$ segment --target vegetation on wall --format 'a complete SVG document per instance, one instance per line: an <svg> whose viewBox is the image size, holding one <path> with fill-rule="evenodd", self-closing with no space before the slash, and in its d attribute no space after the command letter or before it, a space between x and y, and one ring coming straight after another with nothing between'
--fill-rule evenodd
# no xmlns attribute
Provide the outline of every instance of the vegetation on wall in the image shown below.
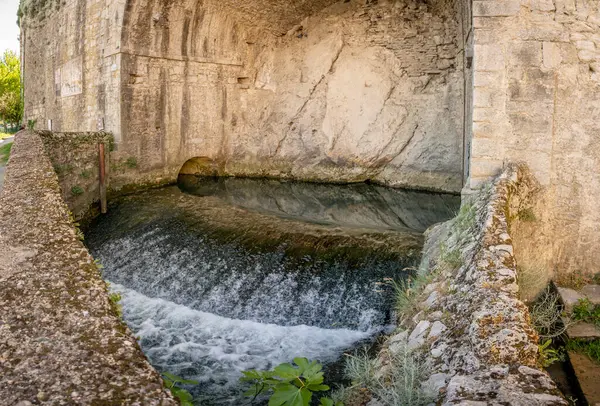
<svg viewBox="0 0 600 406"><path fill-rule="evenodd" d="M64 4L64 0L21 0L19 6L17 13L17 23L20 27L23 18L42 19L46 16L47 13L53 10L58 10L60 6Z"/></svg>
<svg viewBox="0 0 600 406"><path fill-rule="evenodd" d="M19 58L13 51L7 50L0 58L0 120L2 123L4 132L13 131L18 127L21 121L23 109L21 91L21 85L20 62Z"/></svg>

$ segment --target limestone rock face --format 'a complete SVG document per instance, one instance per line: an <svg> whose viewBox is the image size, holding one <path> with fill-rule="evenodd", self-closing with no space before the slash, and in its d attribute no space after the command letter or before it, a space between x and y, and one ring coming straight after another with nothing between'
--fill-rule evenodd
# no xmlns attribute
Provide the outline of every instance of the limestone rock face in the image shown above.
<svg viewBox="0 0 600 406"><path fill-rule="evenodd" d="M98 18L90 4L78 15L87 40L82 49L68 46L59 54L45 54L43 50L27 50L27 58L37 61L27 69L27 118L53 119L53 129L67 131L94 129L100 124L115 135L117 146L112 158L119 168L110 174L114 188L131 183L173 181L184 163L194 157L209 162L210 174L264 176L338 182L372 180L388 185L457 192L462 186L464 99L463 39L460 28L462 10L454 0L379 2L312 0L294 6L275 0L254 0L249 2L184 0L176 3L159 0L133 0L123 10L118 2L91 2L104 9L101 27L85 27L86 22ZM56 44L78 41L79 30L69 25L52 27L46 20L42 25L24 22L25 44L40 38L55 38ZM33 91L33 84L54 76L56 87ZM56 18L67 18L82 0L56 10ZM88 43L103 49L102 63L93 64L97 56ZM133 156L138 160L135 169L117 165Z"/></svg>

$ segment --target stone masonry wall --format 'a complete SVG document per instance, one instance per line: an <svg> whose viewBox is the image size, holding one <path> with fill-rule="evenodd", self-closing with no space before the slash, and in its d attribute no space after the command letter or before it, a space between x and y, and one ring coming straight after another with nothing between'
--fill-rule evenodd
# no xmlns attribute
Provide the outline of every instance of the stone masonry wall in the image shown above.
<svg viewBox="0 0 600 406"><path fill-rule="evenodd" d="M124 28L122 78L122 142L116 153L139 157L139 168L132 178L161 176L174 179L185 160L196 157L208 158L217 173L231 175L266 176L340 182L370 179L392 185L456 191L462 186L463 81L462 37L460 31L460 9L454 1L437 0L433 2L367 2L357 1L336 3L300 21L282 37L269 35L215 3L191 0L174 5L156 0L136 0L127 11ZM115 184L131 182L131 177L116 177Z"/></svg>
<svg viewBox="0 0 600 406"><path fill-rule="evenodd" d="M118 315L115 306L109 299L106 284L101 278L97 266L78 236L60 192L58 180L38 134L23 131L17 134L8 166L3 190L0 194L0 389L3 404L18 405L45 404L93 404L174 405L178 404L164 388L160 376L149 364L132 334Z"/></svg>
<svg viewBox="0 0 600 406"><path fill-rule="evenodd" d="M600 213L596 204L600 199L600 69L600 3L595 0L505 0L499 1L477 0L473 2L475 34L474 103L472 154L469 187L476 188L480 183L499 172L507 161L524 161L530 166L541 186L534 209L537 219L535 232L530 234L529 242L518 255L521 262L537 262L552 272L568 272L573 271L600 272Z"/></svg>
<svg viewBox="0 0 600 406"><path fill-rule="evenodd" d="M517 269L510 230L510 221L517 213L512 212L514 197L521 195L521 183L531 183L527 168L510 166L496 179L464 202L459 215L449 222L435 226L427 232L421 272L430 275L430 280L418 297L416 309L403 315L399 332L390 337L379 357L380 373L385 375L389 359L406 348L417 352L431 368L429 378L422 382L422 389L442 405L468 404L472 405L503 404L518 406L545 405L568 405L552 380L537 364L538 337L531 325L528 309L518 298ZM449 260L453 253L459 253L460 261Z"/></svg>
<svg viewBox="0 0 600 406"><path fill-rule="evenodd" d="M105 144L105 162L106 186L109 187L109 156L112 143L112 136L106 133L61 133L45 131L37 131L38 136L42 139L46 152L58 177L63 199L67 204L75 219L79 220L88 215L92 206L99 202L100 198L99 167L99 143Z"/></svg>
<svg viewBox="0 0 600 406"><path fill-rule="evenodd" d="M469 18L463 15L469 8L457 0L411 1L304 1L291 8L287 3L273 0L255 0L243 6L238 2L188 0L176 3L162 0L73 0L49 12L43 20L23 18L22 28L25 81L26 119L38 118L37 129L52 126L53 131L93 131L104 128L115 135L114 162L136 158L136 169L113 173L113 186L120 187L132 183L172 183L186 160L196 157L207 158L220 174L285 177L338 182L370 179L390 185L458 192L462 188L465 86L463 45Z"/></svg>

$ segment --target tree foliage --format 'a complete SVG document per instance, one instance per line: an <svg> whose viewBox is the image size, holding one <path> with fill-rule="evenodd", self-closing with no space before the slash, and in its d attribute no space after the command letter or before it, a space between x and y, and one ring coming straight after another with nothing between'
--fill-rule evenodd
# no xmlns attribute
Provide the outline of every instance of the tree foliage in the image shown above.
<svg viewBox="0 0 600 406"><path fill-rule="evenodd" d="M15 126L21 122L22 116L21 83L20 74L20 61L18 56L13 51L7 50L0 58L0 121Z"/></svg>

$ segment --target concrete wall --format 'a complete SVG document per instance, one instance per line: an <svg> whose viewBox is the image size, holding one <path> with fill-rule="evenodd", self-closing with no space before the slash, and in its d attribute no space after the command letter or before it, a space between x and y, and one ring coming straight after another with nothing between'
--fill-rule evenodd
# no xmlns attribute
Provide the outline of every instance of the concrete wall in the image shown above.
<svg viewBox="0 0 600 406"><path fill-rule="evenodd" d="M596 0L522 0L482 1L473 2L475 34L475 72L473 132L470 187L475 187L499 171L507 161L526 161L541 185L537 201L535 226L523 240L522 262L541 261L559 271L600 272L600 210L596 207L600 197L600 7Z"/></svg>
<svg viewBox="0 0 600 406"><path fill-rule="evenodd" d="M225 2L189 0L177 3L160 0L100 1L75 0L60 7L38 23L23 19L26 118L38 118L38 128L52 118L54 130L71 131L96 130L101 119L105 129L114 133L117 144L114 161L137 158L137 170L112 173L115 187L129 183L173 181L185 160L199 156L209 158L219 174L286 177L327 181L357 181L372 179L386 184L457 192L462 187L465 80L463 72L464 4L453 0L390 2L353 1L336 3L316 0L301 2L293 7L279 1ZM50 46L38 47L42 37Z"/></svg>

